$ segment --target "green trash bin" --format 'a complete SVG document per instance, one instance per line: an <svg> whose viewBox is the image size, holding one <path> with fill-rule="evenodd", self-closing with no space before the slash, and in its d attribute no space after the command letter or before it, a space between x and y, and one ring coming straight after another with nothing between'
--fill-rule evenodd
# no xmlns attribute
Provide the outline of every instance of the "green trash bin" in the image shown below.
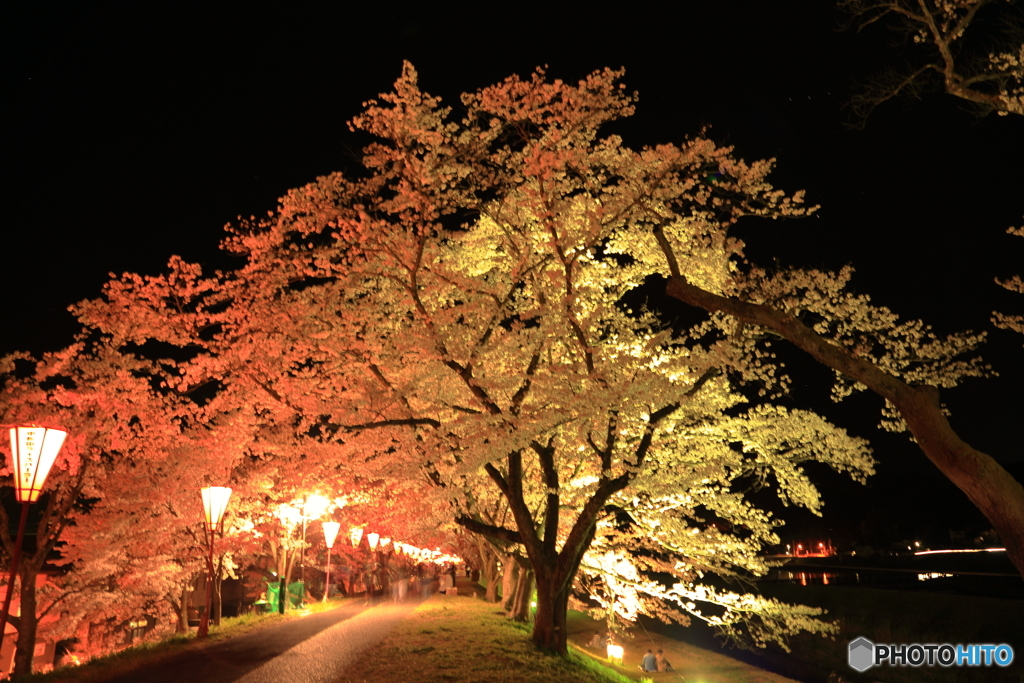
<svg viewBox="0 0 1024 683"><path fill-rule="evenodd" d="M278 610L280 598L280 586L279 582L276 581L272 582L268 582L266 591L267 595L267 611L274 612Z"/></svg>
<svg viewBox="0 0 1024 683"><path fill-rule="evenodd" d="M289 606L296 608L303 607L305 594L304 582L298 581L288 585Z"/></svg>

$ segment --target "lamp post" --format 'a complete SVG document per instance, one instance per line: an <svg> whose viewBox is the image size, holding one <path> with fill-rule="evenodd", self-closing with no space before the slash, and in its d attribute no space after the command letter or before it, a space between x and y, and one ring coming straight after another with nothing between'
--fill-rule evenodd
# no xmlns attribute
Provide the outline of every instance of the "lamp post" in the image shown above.
<svg viewBox="0 0 1024 683"><path fill-rule="evenodd" d="M302 544L300 554L300 582L304 585L304 561L306 542L306 535L307 521L318 518L323 515L330 504L330 500L325 497L318 494L313 494L305 498L299 507L302 520Z"/></svg>
<svg viewBox="0 0 1024 683"><path fill-rule="evenodd" d="M7 590L0 617L0 644L2 644L8 618L14 583L18 567L25 530L29 506L37 501L49 472L56 459L67 436L67 432L59 429L30 426L19 426L10 429L11 451L11 464L14 477L17 501L22 503L18 530L12 558Z"/></svg>
<svg viewBox="0 0 1024 683"><path fill-rule="evenodd" d="M197 639L205 638L208 634L209 618L212 605L212 587L214 579L214 552L215 534L221 527L225 511L232 492L230 487L205 487L201 489L205 520L205 528L209 542L209 550L207 566L207 577L205 601L205 608L197 633Z"/></svg>
<svg viewBox="0 0 1024 683"><path fill-rule="evenodd" d="M322 522L322 528L326 545L328 550L325 577L325 585L323 602L326 602L328 598L330 582L331 551L340 529L340 523L336 522Z"/></svg>
<svg viewBox="0 0 1024 683"><path fill-rule="evenodd" d="M301 603L305 602L304 560L305 556L307 524L309 520L321 517L332 503L329 499L319 494L311 494L300 500L293 501L291 505L285 505L281 506L282 523L288 524L286 520L297 518L301 520L302 530L299 563L299 578L298 583L301 587ZM280 577L280 596L285 596L287 589L285 577ZM282 599L279 603L279 610L283 615L285 603Z"/></svg>
<svg viewBox="0 0 1024 683"><path fill-rule="evenodd" d="M290 568L293 560L288 555L287 548L294 531L294 526L298 524L302 514L301 509L289 504L283 504L278 507L277 514L281 522L284 533L282 540L285 548L284 569L278 577L278 604L277 609L280 614L284 614L286 610L288 592L287 587L291 572Z"/></svg>

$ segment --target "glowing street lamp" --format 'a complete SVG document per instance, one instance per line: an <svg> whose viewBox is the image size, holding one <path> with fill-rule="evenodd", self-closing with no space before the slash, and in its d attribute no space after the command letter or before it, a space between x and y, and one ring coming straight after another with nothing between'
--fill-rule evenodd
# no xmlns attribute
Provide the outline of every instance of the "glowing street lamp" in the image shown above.
<svg viewBox="0 0 1024 683"><path fill-rule="evenodd" d="M323 601L326 602L328 597L330 581L331 551L340 529L340 523L336 522L322 522L322 528L326 545L328 550L327 555L327 559L325 585L324 596Z"/></svg>
<svg viewBox="0 0 1024 683"><path fill-rule="evenodd" d="M321 517L327 510L331 503L330 499L318 494L314 494L307 497L302 505L303 515L308 519L315 519Z"/></svg>
<svg viewBox="0 0 1024 683"><path fill-rule="evenodd" d="M352 527L350 530L350 540L353 547L354 548L358 547L361 541L363 533L363 527Z"/></svg>
<svg viewBox="0 0 1024 683"><path fill-rule="evenodd" d="M377 533L372 532L367 534L367 538L371 551L376 551L380 537Z"/></svg>
<svg viewBox="0 0 1024 683"><path fill-rule="evenodd" d="M214 579L214 553L215 533L221 529L223 519L232 491L230 487L205 487L201 489L205 520L204 530L205 528L209 542L209 552L207 566L207 577L205 603L205 609L197 633L197 639L204 638L208 635L209 617L212 605L212 587Z"/></svg>
<svg viewBox="0 0 1024 683"><path fill-rule="evenodd" d="M53 465L67 436L67 432L63 430L33 426L19 426L10 428L11 452L11 465L14 476L17 501L22 503L22 507L14 551L12 555L9 580L0 618L0 641L2 641L8 619L14 584L19 562L29 508L32 503L37 501L49 472Z"/></svg>
<svg viewBox="0 0 1024 683"><path fill-rule="evenodd" d="M318 494L314 494L306 497L301 503L299 507L302 524L302 543L300 557L300 581L304 584L304 562L306 543L306 529L307 521L321 517L329 506L331 501L327 498Z"/></svg>
<svg viewBox="0 0 1024 683"><path fill-rule="evenodd" d="M230 487L205 487L201 489L201 494L203 502L205 520L208 530L213 531L220 529L232 491Z"/></svg>

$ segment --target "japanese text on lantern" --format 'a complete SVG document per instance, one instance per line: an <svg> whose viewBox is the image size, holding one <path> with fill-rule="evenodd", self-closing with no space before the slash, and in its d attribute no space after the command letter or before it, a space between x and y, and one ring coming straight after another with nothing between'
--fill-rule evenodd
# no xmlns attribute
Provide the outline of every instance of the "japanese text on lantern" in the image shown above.
<svg viewBox="0 0 1024 683"><path fill-rule="evenodd" d="M21 470L20 475L23 489L31 489L35 470L35 460L37 455L38 447L35 430L27 429L24 432L24 439L21 463Z"/></svg>

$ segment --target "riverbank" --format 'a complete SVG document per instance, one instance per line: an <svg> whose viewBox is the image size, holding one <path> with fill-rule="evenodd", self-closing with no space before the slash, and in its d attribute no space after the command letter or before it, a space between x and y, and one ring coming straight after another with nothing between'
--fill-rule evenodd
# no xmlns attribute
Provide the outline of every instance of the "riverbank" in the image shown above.
<svg viewBox="0 0 1024 683"><path fill-rule="evenodd" d="M717 683L793 683L792 680L723 655L638 628L630 639L621 641L624 648L623 665L609 664L604 650L585 647L595 633L604 633L603 625L579 613L570 612L568 629L570 656L566 659L539 654L531 643L529 625L513 623L505 617L499 605L480 600L483 588L460 579L458 596L437 595L422 604L361 661L346 672L346 681L401 681L463 683L491 682L499 683L618 683L647 679L655 682L710 681ZM664 673L643 673L637 668L647 648L664 650L666 658L675 666L675 671Z"/></svg>
<svg viewBox="0 0 1024 683"><path fill-rule="evenodd" d="M760 582L758 587L764 595L788 602L821 607L829 611L826 618L836 621L840 629L834 640L807 635L790 638L791 653L776 646L757 651L726 650L733 657L806 683L824 682L832 672L838 672L848 682L914 683L920 681L939 683L1020 683L1024 678L1024 601L1019 600L845 585L804 585L786 582ZM997 667L872 668L861 676L847 665L847 645L860 636L877 643L908 644L919 643L986 644L1010 644L1016 654L1015 663L1004 670ZM647 626L669 637L712 649L717 642L712 631L698 622L688 628L651 624Z"/></svg>

